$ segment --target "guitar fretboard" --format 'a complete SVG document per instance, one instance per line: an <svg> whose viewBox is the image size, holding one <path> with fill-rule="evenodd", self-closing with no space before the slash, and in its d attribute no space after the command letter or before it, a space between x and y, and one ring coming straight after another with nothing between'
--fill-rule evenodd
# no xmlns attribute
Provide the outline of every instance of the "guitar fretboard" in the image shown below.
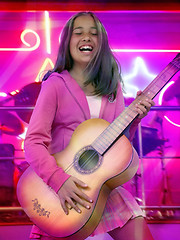
<svg viewBox="0 0 180 240"><path fill-rule="evenodd" d="M91 145L97 151L102 155L104 154L115 141L123 132L138 115L139 114L135 111L135 107L138 102L148 98L153 99L169 81L180 69L180 55L178 58L179 53L175 59L166 66L160 73L144 90L141 95L136 98L115 120L99 135Z"/></svg>

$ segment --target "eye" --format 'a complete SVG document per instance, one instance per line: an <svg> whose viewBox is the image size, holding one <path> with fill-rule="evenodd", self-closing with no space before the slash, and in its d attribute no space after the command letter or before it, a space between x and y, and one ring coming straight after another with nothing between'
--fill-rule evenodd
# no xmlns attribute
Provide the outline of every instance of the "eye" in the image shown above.
<svg viewBox="0 0 180 240"><path fill-rule="evenodd" d="M95 29L91 31L91 34L95 36L98 35L97 30Z"/></svg>
<svg viewBox="0 0 180 240"><path fill-rule="evenodd" d="M73 32L73 34L77 35L81 35L82 33L82 31L78 29L75 29Z"/></svg>
<svg viewBox="0 0 180 240"><path fill-rule="evenodd" d="M76 32L73 34L77 35L81 35L83 33L79 32Z"/></svg>
<svg viewBox="0 0 180 240"><path fill-rule="evenodd" d="M99 35L98 34L97 29L96 28L92 28L91 30L91 34L95 36Z"/></svg>

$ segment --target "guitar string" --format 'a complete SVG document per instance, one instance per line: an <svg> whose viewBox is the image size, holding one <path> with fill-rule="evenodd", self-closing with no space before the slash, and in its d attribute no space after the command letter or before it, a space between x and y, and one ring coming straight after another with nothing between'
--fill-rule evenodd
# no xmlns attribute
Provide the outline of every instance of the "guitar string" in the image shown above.
<svg viewBox="0 0 180 240"><path fill-rule="evenodd" d="M93 154L91 154L81 166L81 168L84 168L90 161L97 153L98 152L94 151ZM75 162L74 161L63 171L68 172L75 164ZM81 156L81 157L85 156L86 152L85 150L82 155ZM93 148L90 150L95 150Z"/></svg>
<svg viewBox="0 0 180 240"><path fill-rule="evenodd" d="M149 92L149 89L152 89L152 85L158 86L158 85L154 83L156 83L160 80L163 80L162 77L164 74L165 73L170 73L167 71L172 69L174 69L175 71L175 67L178 68L179 68L179 67L175 65L171 62L170 62L160 74L161 75L159 75L144 89L143 93ZM95 150L86 160L81 166L84 167L88 164L91 159L92 159L97 153L99 157L98 151L96 151L93 147L92 150L94 149ZM64 171L66 172L73 167L75 163L74 164L74 160ZM166 82L162 87L161 85L160 89L166 85L167 81L169 81L174 75L178 71L180 70L180 69L176 70L174 74L171 77L171 78L167 78L169 79L164 82ZM134 112L133 109L130 108L130 112ZM83 152L82 156L87 153L85 152ZM107 130L106 128L103 133ZM166 69L167 67L169 69L167 70ZM154 95L153 91L152 92ZM170 74L172 74L171 72ZM123 116L123 113L122 114ZM103 147L103 144L102 145Z"/></svg>

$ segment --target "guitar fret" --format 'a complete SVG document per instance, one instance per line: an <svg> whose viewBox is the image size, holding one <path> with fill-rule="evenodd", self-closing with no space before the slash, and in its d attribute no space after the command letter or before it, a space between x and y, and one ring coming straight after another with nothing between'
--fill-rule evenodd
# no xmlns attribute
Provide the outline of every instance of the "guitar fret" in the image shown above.
<svg viewBox="0 0 180 240"><path fill-rule="evenodd" d="M102 137L101 142L100 140L97 144L100 146L102 146L100 147L104 149L109 143L109 141L105 141L107 142L103 141L105 140L101 134L101 139Z"/></svg>
<svg viewBox="0 0 180 240"><path fill-rule="evenodd" d="M131 112L127 112L127 114L132 120L134 117L134 112L132 110Z"/></svg>
<svg viewBox="0 0 180 240"><path fill-rule="evenodd" d="M117 129L116 132L120 133L126 126L126 121L125 123L123 122L118 122L118 123L117 125L117 121L113 123L113 128ZM124 118L122 118L123 120L121 121L124 121ZM118 135L119 135L119 134L118 133Z"/></svg>
<svg viewBox="0 0 180 240"><path fill-rule="evenodd" d="M119 135L121 131L122 128L119 126L122 124L117 124L115 120L111 125L109 125L105 131L98 137L98 141L96 140L94 141L92 146L101 153L103 153L114 141ZM112 130L114 131L112 134ZM96 145L96 147L93 146ZM106 138L108 137L109 139ZM106 142L103 141L105 140ZM107 137L104 137L105 136Z"/></svg>
<svg viewBox="0 0 180 240"><path fill-rule="evenodd" d="M147 96L151 98L153 95L154 97L154 95L157 91L157 87L154 85L152 89L148 89L144 91L144 92L146 96L149 95Z"/></svg>
<svg viewBox="0 0 180 240"><path fill-rule="evenodd" d="M172 64L176 67L180 69L180 62L177 61L178 56L180 56L180 52L176 57L176 58L172 60L171 64Z"/></svg>
<svg viewBox="0 0 180 240"><path fill-rule="evenodd" d="M162 83L158 82L157 84L156 82L156 85L158 89L162 87Z"/></svg>
<svg viewBox="0 0 180 240"><path fill-rule="evenodd" d="M126 123L126 127L127 125L127 121L129 123L135 116L135 112L131 110L131 106L132 108L131 104L125 111L126 117L125 116Z"/></svg>
<svg viewBox="0 0 180 240"><path fill-rule="evenodd" d="M121 129L120 125L121 127L121 125L125 126L124 122L123 121L121 122L115 121L114 123L113 121L112 127L117 129L116 132L119 132L119 129ZM123 118L123 120L124 120L124 119Z"/></svg>
<svg viewBox="0 0 180 240"><path fill-rule="evenodd" d="M112 126L111 128L111 134L115 137L117 137L119 134L118 130L117 132Z"/></svg>
<svg viewBox="0 0 180 240"><path fill-rule="evenodd" d="M94 142L92 146L97 150L98 150L99 148L100 152L100 153L105 151L107 147L111 145L114 140L114 136L113 138L109 135L111 134L107 134L107 130L105 130L100 136L102 137L97 139L99 140L97 141L98 140L94 141ZM116 139L118 135L116 135L115 137ZM94 147L95 144L97 147ZM98 149L97 148L98 146Z"/></svg>
<svg viewBox="0 0 180 240"><path fill-rule="evenodd" d="M137 113L135 109L134 110L135 106L133 103L133 109L132 106L129 106L129 108L133 114L136 114ZM133 117L134 117L134 116L133 115Z"/></svg>
<svg viewBox="0 0 180 240"><path fill-rule="evenodd" d="M102 138L102 142L106 144L107 143L111 143L112 141L112 139L110 135L105 132L101 135Z"/></svg>
<svg viewBox="0 0 180 240"><path fill-rule="evenodd" d="M169 63L163 71L155 78L143 92L145 93L149 92L150 93L149 96L151 95L151 99L153 99L157 94L170 79L179 69L178 70L176 66L175 66L170 63Z"/></svg>
<svg viewBox="0 0 180 240"><path fill-rule="evenodd" d="M127 118L130 118L128 117L133 118L129 112L126 113Z"/></svg>
<svg viewBox="0 0 180 240"><path fill-rule="evenodd" d="M115 138L119 135L119 131L115 130L112 125L109 130L109 128L108 127L108 132L105 133L108 135L109 135L113 136L113 140L115 136ZM112 137L109 137L111 140L112 143ZM112 133L112 129L114 132L115 133ZM116 129L117 129L117 128L116 127Z"/></svg>
<svg viewBox="0 0 180 240"><path fill-rule="evenodd" d="M102 145L98 146L98 143L96 141L91 144L94 149L100 154L102 155L104 153L105 149L100 146Z"/></svg>
<svg viewBox="0 0 180 240"><path fill-rule="evenodd" d="M113 124L112 128L116 134L114 135L117 137L118 137L122 129L122 128L119 124L119 126Z"/></svg>

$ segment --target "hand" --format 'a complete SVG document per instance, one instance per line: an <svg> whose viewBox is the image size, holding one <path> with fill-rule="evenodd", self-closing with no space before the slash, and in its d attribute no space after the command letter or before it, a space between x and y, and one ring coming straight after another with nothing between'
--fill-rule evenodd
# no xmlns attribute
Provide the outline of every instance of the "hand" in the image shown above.
<svg viewBox="0 0 180 240"><path fill-rule="evenodd" d="M92 207L87 202L91 203L93 202L85 193L84 194L80 188L88 188L87 184L72 176L71 177L67 179L60 189L59 188L58 194L61 204L62 207L66 215L68 215L68 209L74 208L78 213L81 213L81 211L77 204L78 203L87 209L89 209Z"/></svg>
<svg viewBox="0 0 180 240"><path fill-rule="evenodd" d="M138 118L142 119L143 118L147 115L150 110L151 107L155 105L155 102L153 100L146 98L146 99L139 101L136 105L136 111L137 111L139 115L138 114ZM140 96L142 93L142 91L138 91L137 94L137 96L136 97Z"/></svg>

